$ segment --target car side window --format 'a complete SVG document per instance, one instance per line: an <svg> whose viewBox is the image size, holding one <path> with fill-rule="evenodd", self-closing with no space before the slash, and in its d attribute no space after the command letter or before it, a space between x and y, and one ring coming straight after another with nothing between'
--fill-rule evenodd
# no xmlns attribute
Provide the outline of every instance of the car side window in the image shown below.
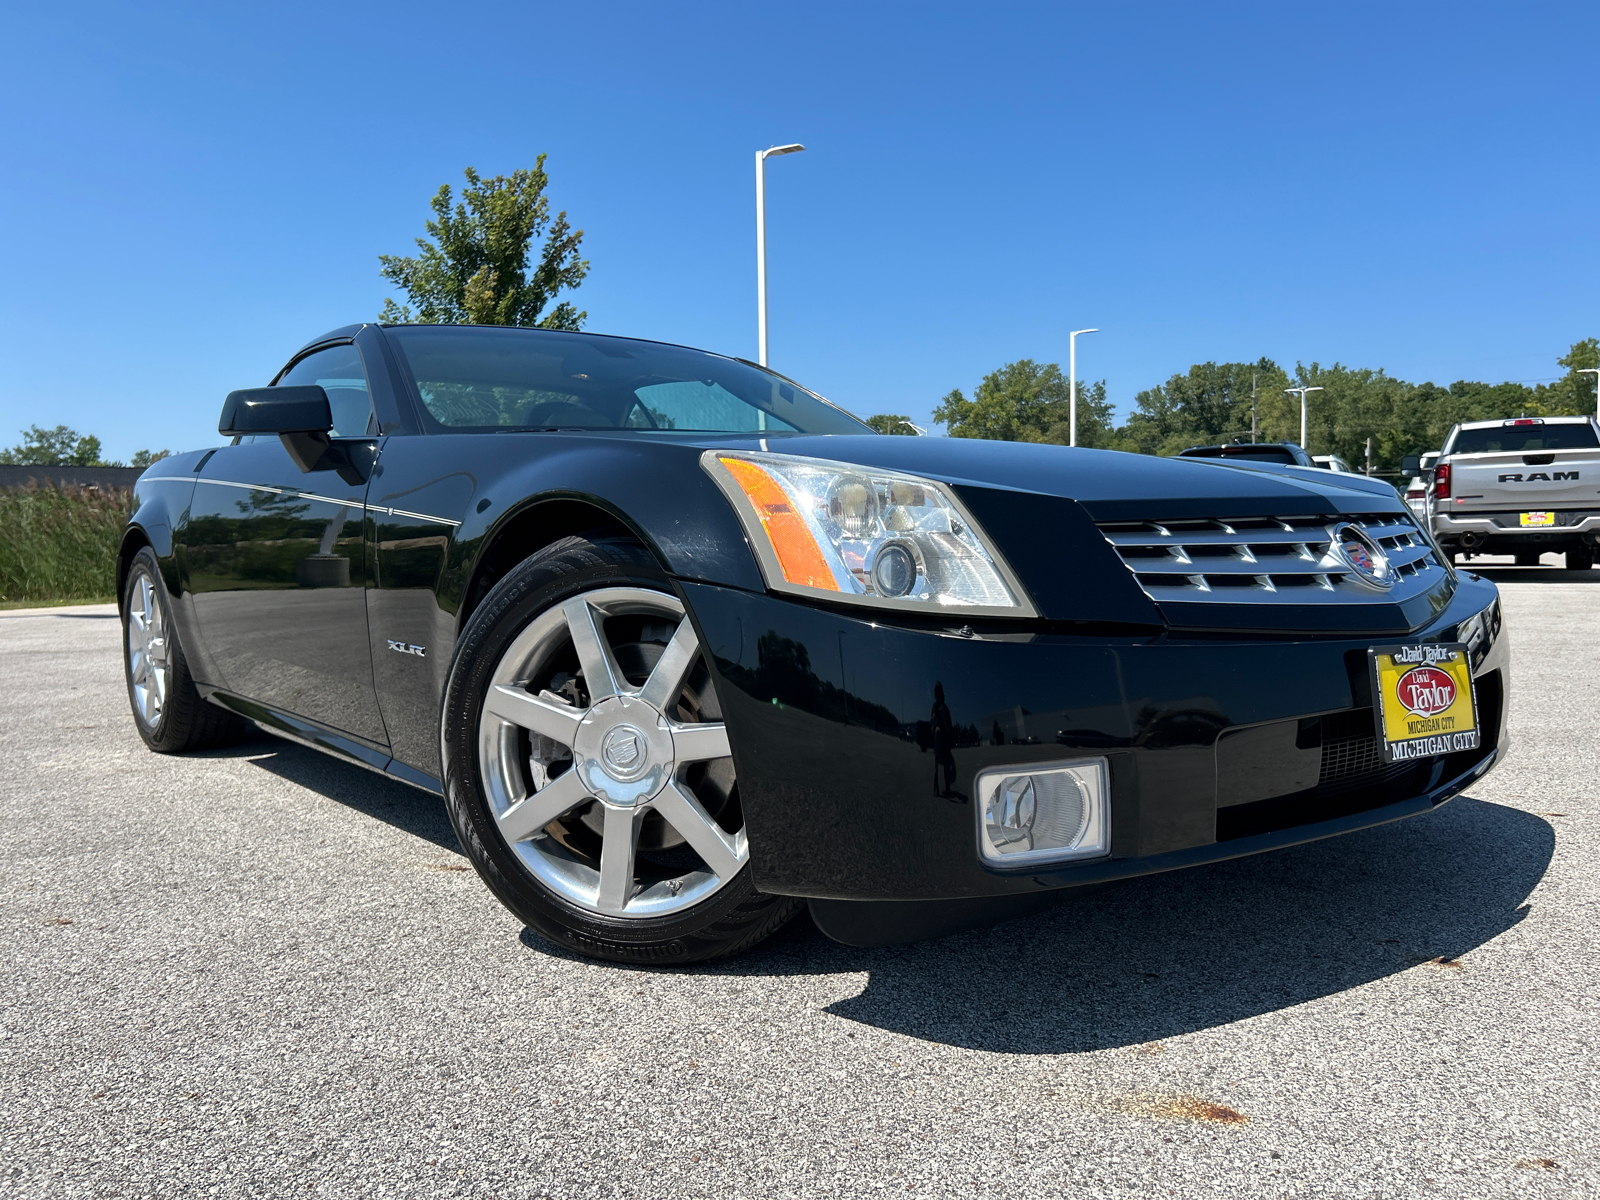
<svg viewBox="0 0 1600 1200"><path fill-rule="evenodd" d="M277 382L278 386L319 385L327 392L333 420L332 437L365 437L376 432L376 423L366 375L356 346L346 344L318 351L301 359Z"/></svg>

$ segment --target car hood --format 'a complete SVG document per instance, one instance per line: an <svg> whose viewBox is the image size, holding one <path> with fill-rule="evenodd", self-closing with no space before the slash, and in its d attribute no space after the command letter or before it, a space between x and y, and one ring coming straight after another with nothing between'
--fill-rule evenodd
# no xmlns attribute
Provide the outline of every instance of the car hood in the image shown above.
<svg viewBox="0 0 1600 1200"><path fill-rule="evenodd" d="M1384 482L1319 469L1273 464L1159 457L1122 452L960 438L869 436L788 436L744 443L753 450L761 443L771 451L913 473L961 487L980 487L1033 493L1077 501L1096 521L1190 517L1308 516L1403 510L1404 505L1396 490Z"/></svg>

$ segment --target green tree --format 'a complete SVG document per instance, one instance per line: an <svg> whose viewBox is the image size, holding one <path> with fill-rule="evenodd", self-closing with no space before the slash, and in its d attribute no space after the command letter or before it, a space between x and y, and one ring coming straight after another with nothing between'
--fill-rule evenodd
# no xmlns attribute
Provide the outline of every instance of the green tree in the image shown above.
<svg viewBox="0 0 1600 1200"><path fill-rule="evenodd" d="M70 466L110 466L119 464L105 462L100 458L101 444L98 438L91 435L82 435L62 424L48 430L34 425L24 431L22 444L0 452L0 463L26 465Z"/></svg>
<svg viewBox="0 0 1600 1200"><path fill-rule="evenodd" d="M1366 438L1373 437L1375 465L1397 460L1415 440L1414 422L1409 418L1408 407L1415 386L1389 376L1382 369L1348 368L1338 363L1329 366L1297 364L1296 384L1323 388L1307 397L1307 452L1318 455L1336 454L1358 469L1364 466ZM1278 440L1299 440L1299 397L1287 395L1287 419L1274 421Z"/></svg>
<svg viewBox="0 0 1600 1200"><path fill-rule="evenodd" d="M144 449L135 452L129 465L136 468L147 468L155 462L170 456L172 452L166 449L152 451Z"/></svg>
<svg viewBox="0 0 1600 1200"><path fill-rule="evenodd" d="M1252 387L1257 393L1257 426L1262 441L1285 440L1278 429L1281 412L1286 406L1281 390L1290 383L1283 369L1265 356L1254 363L1206 363L1193 365L1186 373L1172 375L1166 383L1137 393L1130 418L1113 440L1114 447L1152 454L1172 455L1188 446L1249 437L1252 427ZM1298 424L1286 440L1298 440Z"/></svg>
<svg viewBox="0 0 1600 1200"><path fill-rule="evenodd" d="M983 377L970 401L958 387L944 396L932 416L947 426L950 436L993 440L1068 444L1070 437L1069 383L1058 364L1024 359L1007 364ZM1105 446L1111 444L1113 414L1103 381L1078 388L1078 442L1080 446Z"/></svg>
<svg viewBox="0 0 1600 1200"><path fill-rule="evenodd" d="M1567 355L1558 358L1557 364L1568 369L1566 375L1554 384L1537 388L1532 399L1538 410L1530 409L1530 415L1583 415L1597 413L1596 382L1600 376L1581 373L1582 369L1600 367L1600 339L1590 338L1572 344Z"/></svg>
<svg viewBox="0 0 1600 1200"><path fill-rule="evenodd" d="M881 434L914 436L918 433L911 423L909 417L895 414L878 414L866 418L866 423Z"/></svg>
<svg viewBox="0 0 1600 1200"><path fill-rule="evenodd" d="M1123 427L1114 429L1103 383L1079 389L1079 444L1154 454L1174 454L1187 446L1248 437L1252 428L1252 386L1256 430L1261 441L1300 440L1300 400L1284 392L1292 384L1321 388L1309 396L1306 447L1312 454L1337 454L1359 470L1366 464L1366 442L1371 438L1373 471L1394 475L1403 456L1438 449L1457 422L1529 416L1578 415L1595 413L1595 381L1581 370L1600 365L1600 338L1577 341L1558 362L1567 373L1550 386L1460 381L1445 387L1429 382L1417 385L1389 376L1384 370L1298 362L1292 377L1268 357L1253 363L1200 363L1135 396L1134 409ZM970 400L959 388L946 395L934 415L954 436L1023 441L1067 442L1067 386L1058 366L1023 359L986 375Z"/></svg>
<svg viewBox="0 0 1600 1200"><path fill-rule="evenodd" d="M454 203L450 185L442 185L430 203L436 218L425 223L431 241L417 238L418 257L380 256L381 275L408 295L410 303L403 306L386 299L379 320L391 323L457 324L467 323L579 330L587 314L564 301L545 311L558 292L577 288L588 273L589 263L578 256L584 231L571 229L564 210L551 219L545 190L548 182L542 153L533 169L485 180L467 167L460 201ZM543 235L538 264L529 272L532 244Z"/></svg>

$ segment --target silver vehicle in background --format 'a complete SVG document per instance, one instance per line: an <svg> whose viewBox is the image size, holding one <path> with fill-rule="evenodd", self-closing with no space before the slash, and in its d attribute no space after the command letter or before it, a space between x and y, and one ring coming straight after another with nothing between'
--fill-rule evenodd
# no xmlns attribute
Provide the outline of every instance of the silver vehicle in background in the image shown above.
<svg viewBox="0 0 1600 1200"><path fill-rule="evenodd" d="M1513 554L1518 566L1537 566L1542 553L1564 553L1568 570L1592 569L1600 533L1600 425L1594 418L1565 416L1466 422L1454 427L1432 465L1426 461L1433 455L1407 459L1401 470L1427 479L1426 504L1435 538L1448 555Z"/></svg>
<svg viewBox="0 0 1600 1200"><path fill-rule="evenodd" d="M1408 478L1405 486L1400 489L1408 506L1420 524L1431 529L1429 483L1433 469L1439 458L1439 452L1432 451L1422 455L1416 460L1407 457L1403 474Z"/></svg>

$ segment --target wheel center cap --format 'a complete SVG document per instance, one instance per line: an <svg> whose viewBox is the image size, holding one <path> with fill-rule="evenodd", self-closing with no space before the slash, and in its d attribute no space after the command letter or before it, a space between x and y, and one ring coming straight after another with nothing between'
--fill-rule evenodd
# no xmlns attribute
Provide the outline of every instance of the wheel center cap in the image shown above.
<svg viewBox="0 0 1600 1200"><path fill-rule="evenodd" d="M601 748L602 761L607 773L620 780L630 780L639 769L648 766L648 757L643 733L630 725L617 725L610 729L602 739Z"/></svg>
<svg viewBox="0 0 1600 1200"><path fill-rule="evenodd" d="M608 805L631 808L653 798L671 777L675 764L671 730L666 718L650 705L632 697L613 697L596 704L584 718L573 741L574 765L589 792Z"/></svg>

